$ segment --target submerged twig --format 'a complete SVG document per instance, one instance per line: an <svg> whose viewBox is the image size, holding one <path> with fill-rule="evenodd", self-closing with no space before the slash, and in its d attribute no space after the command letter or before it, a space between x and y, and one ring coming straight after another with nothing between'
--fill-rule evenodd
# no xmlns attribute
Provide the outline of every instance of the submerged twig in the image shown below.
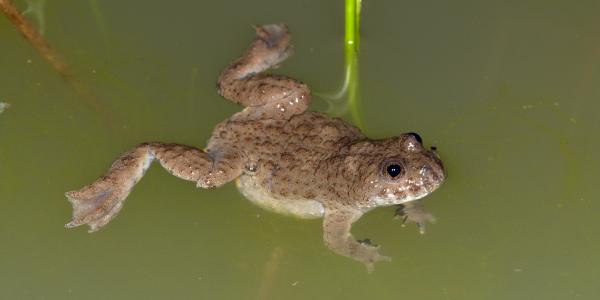
<svg viewBox="0 0 600 300"><path fill-rule="evenodd" d="M100 115L104 121L109 127L113 126L111 115L106 109L99 105L95 96L87 87L74 77L70 69L60 56L49 44L46 40L39 32L19 11L10 0L0 0L0 9L15 26L24 37L52 67L55 71L61 75L77 93L85 98L87 103L91 109Z"/></svg>
<svg viewBox="0 0 600 300"><path fill-rule="evenodd" d="M67 65L64 62L33 25L25 18L11 2L10 0L0 0L0 8L7 17L18 29L28 42L29 41L45 60L49 62L54 69L62 76L67 78L72 76Z"/></svg>

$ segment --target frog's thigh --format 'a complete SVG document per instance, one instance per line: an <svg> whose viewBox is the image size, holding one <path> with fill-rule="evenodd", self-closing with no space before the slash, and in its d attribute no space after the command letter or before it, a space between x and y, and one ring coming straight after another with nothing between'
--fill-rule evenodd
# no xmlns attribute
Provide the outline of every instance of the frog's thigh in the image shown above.
<svg viewBox="0 0 600 300"><path fill-rule="evenodd" d="M230 84L232 88L242 89L247 91L243 99L239 102L246 106L244 110L235 115L234 119L254 120L263 119L288 119L294 115L300 114L306 111L309 105L311 98L310 90L307 85L296 80L282 76L268 75L256 75L247 79L237 81Z"/></svg>
<svg viewBox="0 0 600 300"><path fill-rule="evenodd" d="M324 217L324 208L322 204L316 200L296 199L276 199L267 191L257 183L253 176L243 175L235 182L239 190L248 200L264 209L277 213L285 215L289 215L304 219L311 219Z"/></svg>
<svg viewBox="0 0 600 300"><path fill-rule="evenodd" d="M220 76L217 84L219 93L227 99L247 107L242 111L231 118L235 120L280 119L289 119L291 116L305 112L310 102L310 90L306 84L288 77L268 74L259 74L262 72L277 65L293 53L290 41L290 36L286 25L271 24L257 27L257 36L243 56L232 63Z"/></svg>

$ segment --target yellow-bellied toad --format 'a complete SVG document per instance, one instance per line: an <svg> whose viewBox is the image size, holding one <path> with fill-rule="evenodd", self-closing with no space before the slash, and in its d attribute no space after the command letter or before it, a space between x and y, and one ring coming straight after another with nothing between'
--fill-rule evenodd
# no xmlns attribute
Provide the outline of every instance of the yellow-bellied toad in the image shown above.
<svg viewBox="0 0 600 300"><path fill-rule="evenodd" d="M261 74L266 70L280 63L293 53L286 25L266 25L256 28L257 36L243 56L233 62L220 76L217 84L219 93L227 99L242 105L244 109L216 126L205 150L185 145L154 142L141 144L124 154L113 163L107 174L82 189L65 193L73 207L73 220L65 226L70 227L88 224L92 233L107 224L120 210L131 189L141 178L155 158L173 175L196 183L199 188L214 188L236 179L239 190L254 203L276 212L294 215L303 218L323 218L324 243L335 252L364 263L372 271L374 262L389 259L378 253L377 247L355 240L350 231L351 225L371 209L382 206L401 205L396 212L407 220L416 222L422 230L425 222L432 219L417 200L438 188L445 178L443 165L435 152L424 148L420 137L413 132L382 140L369 140L355 127L341 120L307 110L311 97L309 88L302 82L284 76Z"/></svg>

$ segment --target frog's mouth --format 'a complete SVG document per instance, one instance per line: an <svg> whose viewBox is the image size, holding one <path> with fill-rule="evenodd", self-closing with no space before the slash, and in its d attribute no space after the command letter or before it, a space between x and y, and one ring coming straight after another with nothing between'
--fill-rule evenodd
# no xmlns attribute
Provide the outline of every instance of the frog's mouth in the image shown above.
<svg viewBox="0 0 600 300"><path fill-rule="evenodd" d="M431 183L426 183L422 178L412 179L409 178L405 180L402 187L392 188L387 188L374 197L372 200L377 206L384 206L401 204L420 199L426 196L439 187L439 184Z"/></svg>
<svg viewBox="0 0 600 300"><path fill-rule="evenodd" d="M396 198L395 202L399 204L419 199L430 194L438 188L439 188L445 179L445 170L438 158L434 164L426 164L421 167L416 175L405 179L401 187L397 188L394 190L389 190L383 195L391 199Z"/></svg>

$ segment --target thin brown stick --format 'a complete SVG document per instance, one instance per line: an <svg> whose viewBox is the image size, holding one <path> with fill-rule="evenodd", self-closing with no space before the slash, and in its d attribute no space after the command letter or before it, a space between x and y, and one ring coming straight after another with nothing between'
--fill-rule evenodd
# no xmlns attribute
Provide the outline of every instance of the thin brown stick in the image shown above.
<svg viewBox="0 0 600 300"><path fill-rule="evenodd" d="M24 37L52 67L56 72L60 74L77 93L85 98L87 105L94 111L100 115L106 124L110 127L114 126L110 113L99 104L95 96L87 87L74 77L70 69L57 52L53 49L42 35L38 31L19 11L10 0L0 0L0 9L15 26Z"/></svg>
<svg viewBox="0 0 600 300"><path fill-rule="evenodd" d="M67 65L37 30L18 10L11 2L10 0L0 0L0 8L7 17L18 29L23 35L27 41L29 41L45 60L49 62L54 69L65 78L71 77L72 75Z"/></svg>

